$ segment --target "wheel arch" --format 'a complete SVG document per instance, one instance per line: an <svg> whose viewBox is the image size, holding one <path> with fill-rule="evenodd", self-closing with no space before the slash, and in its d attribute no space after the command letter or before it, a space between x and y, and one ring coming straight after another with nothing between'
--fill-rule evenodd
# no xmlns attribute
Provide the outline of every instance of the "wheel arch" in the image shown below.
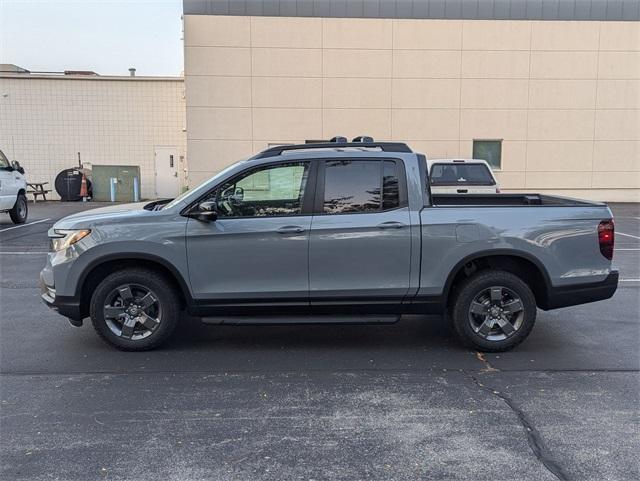
<svg viewBox="0 0 640 481"><path fill-rule="evenodd" d="M174 286L182 303L187 305L193 302L187 283L176 267L162 258L151 254L139 253L121 253L102 257L86 267L79 278L77 295L80 305L80 313L83 318L89 316L89 306L92 293L100 282L111 273L128 268L146 268L160 273Z"/></svg>
<svg viewBox="0 0 640 481"><path fill-rule="evenodd" d="M464 279L478 272L489 269L508 271L520 277L531 289L535 297L537 306L544 308L548 303L548 294L551 283L549 275L541 261L529 254L519 251L507 249L497 249L493 250L483 251L469 255L457 263L450 273L445 284L444 293L448 304L453 297L457 285Z"/></svg>

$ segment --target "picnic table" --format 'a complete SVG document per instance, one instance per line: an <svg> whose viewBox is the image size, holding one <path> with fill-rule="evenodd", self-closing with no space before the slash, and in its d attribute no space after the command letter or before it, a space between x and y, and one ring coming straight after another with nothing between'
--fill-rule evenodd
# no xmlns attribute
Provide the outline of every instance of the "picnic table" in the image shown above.
<svg viewBox="0 0 640 481"><path fill-rule="evenodd" d="M38 196L42 196L43 200L46 201L46 195L51 192L51 189L47 189L44 187L50 183L48 182L40 182L42 183L34 182L27 182L27 188L28 186L27 194L33 194L33 202L36 203Z"/></svg>

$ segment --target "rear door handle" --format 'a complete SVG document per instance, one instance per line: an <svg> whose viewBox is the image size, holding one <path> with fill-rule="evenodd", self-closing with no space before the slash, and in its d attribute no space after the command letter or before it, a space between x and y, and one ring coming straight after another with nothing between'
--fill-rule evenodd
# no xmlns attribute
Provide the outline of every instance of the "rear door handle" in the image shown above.
<svg viewBox="0 0 640 481"><path fill-rule="evenodd" d="M382 223L377 226L380 229L399 229L404 227L407 226L403 223L395 221L388 221L383 223Z"/></svg>
<svg viewBox="0 0 640 481"><path fill-rule="evenodd" d="M468 189L457 189L457 193L467 193L468 191Z"/></svg>
<svg viewBox="0 0 640 481"><path fill-rule="evenodd" d="M304 227L298 226L283 226L276 230L280 234L288 234L301 233L305 231Z"/></svg>

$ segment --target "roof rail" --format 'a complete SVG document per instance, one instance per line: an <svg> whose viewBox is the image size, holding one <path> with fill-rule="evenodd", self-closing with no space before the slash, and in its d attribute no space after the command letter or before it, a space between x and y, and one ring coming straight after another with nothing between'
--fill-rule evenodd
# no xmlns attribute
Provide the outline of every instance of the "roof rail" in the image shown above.
<svg viewBox="0 0 640 481"><path fill-rule="evenodd" d="M303 150L326 149L355 148L377 148L385 152L409 153L413 152L407 144L399 142L331 142L327 143L316 143L278 146L267 149L251 157L251 159L258 159L272 157L280 155L284 152L289 151Z"/></svg>

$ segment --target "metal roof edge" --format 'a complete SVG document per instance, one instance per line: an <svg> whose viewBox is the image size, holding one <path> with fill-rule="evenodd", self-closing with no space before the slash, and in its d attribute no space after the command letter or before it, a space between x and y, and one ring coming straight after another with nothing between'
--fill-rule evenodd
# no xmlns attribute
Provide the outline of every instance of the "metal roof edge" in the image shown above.
<svg viewBox="0 0 640 481"><path fill-rule="evenodd" d="M39 80L37 79L58 80L77 80L98 81L102 80L107 81L167 81L184 82L184 77L172 77L150 76L120 76L98 75L93 76L85 75L56 75L38 74L12 73L0 72L0 78L20 79Z"/></svg>

